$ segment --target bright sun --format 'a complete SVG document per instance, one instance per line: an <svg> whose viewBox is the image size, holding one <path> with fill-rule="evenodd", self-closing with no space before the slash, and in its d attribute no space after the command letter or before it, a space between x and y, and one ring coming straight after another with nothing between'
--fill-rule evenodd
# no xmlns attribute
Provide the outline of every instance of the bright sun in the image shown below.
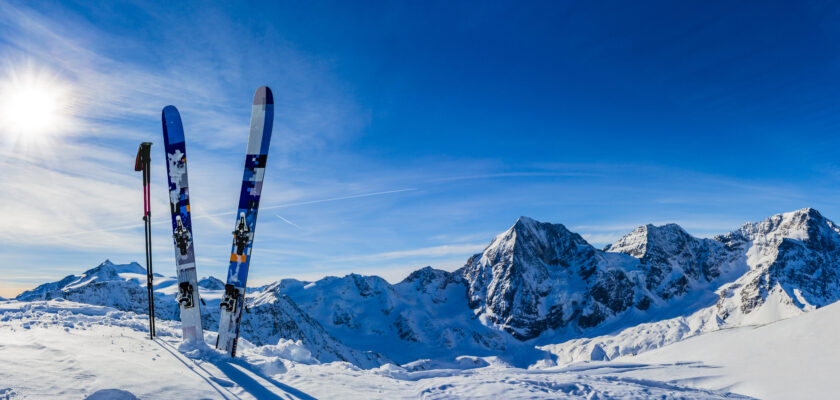
<svg viewBox="0 0 840 400"><path fill-rule="evenodd" d="M68 96L67 86L48 74L29 70L22 73L11 72L0 84L0 134L5 140L14 144L38 147L48 145L59 135L68 129L69 106L67 102Z"/></svg>

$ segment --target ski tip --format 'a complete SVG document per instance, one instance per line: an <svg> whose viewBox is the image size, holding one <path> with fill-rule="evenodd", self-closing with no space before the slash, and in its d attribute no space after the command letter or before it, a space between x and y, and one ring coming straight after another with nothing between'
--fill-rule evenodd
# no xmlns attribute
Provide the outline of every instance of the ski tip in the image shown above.
<svg viewBox="0 0 840 400"><path fill-rule="evenodd" d="M180 115L176 107L169 105L162 109L162 124L164 140L166 144L178 143L184 141L183 129Z"/></svg>
<svg viewBox="0 0 840 400"><path fill-rule="evenodd" d="M253 101L253 105L274 104L273 95L271 89L265 86L261 86L256 90Z"/></svg>
<svg viewBox="0 0 840 400"><path fill-rule="evenodd" d="M168 105L162 109L162 117L165 119L170 119L174 117L179 117L179 113L176 107L172 105Z"/></svg>

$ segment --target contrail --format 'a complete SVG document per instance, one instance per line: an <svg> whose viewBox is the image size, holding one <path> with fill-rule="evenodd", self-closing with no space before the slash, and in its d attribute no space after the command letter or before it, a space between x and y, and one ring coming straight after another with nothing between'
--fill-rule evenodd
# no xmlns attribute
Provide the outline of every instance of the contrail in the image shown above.
<svg viewBox="0 0 840 400"><path fill-rule="evenodd" d="M143 227L143 225L135 224L137 225L130 225L115 227L93 230L81 231L69 233L59 234L40 237L43 238L57 238L68 237L86 234L90 233L107 232L117 231L122 230L128 230ZM158 225L170 221L156 221L151 223L154 225Z"/></svg>
<svg viewBox="0 0 840 400"><path fill-rule="evenodd" d="M276 205L258 208L260 211L264 210L282 208L305 205L328 202L367 197L398 193L418 190L415 188L405 188L407 189L402 189L378 192L360 194L324 199L314 200L301 202ZM233 211L229 212L225 212L199 216L192 219L201 218L207 218L225 215L231 215L236 214L237 211Z"/></svg>
<svg viewBox="0 0 840 400"><path fill-rule="evenodd" d="M287 219L283 217L278 214L275 214L276 216L277 217L283 221L299 229L303 230L303 228Z"/></svg>
<svg viewBox="0 0 840 400"><path fill-rule="evenodd" d="M301 202L274 205L260 208L262 210L282 208L336 201L385 195L418 190L415 188L401 189L351 195L324 199L313 200ZM81 231L40 237L44 239L67 237L93 233L127 230L143 227L143 225L138 224L134 225L129 225L93 230ZM191 219L201 219L227 215L234 215L237 211L216 213L194 216ZM167 224L171 223L168 218L165 220L157 220L152 223L154 225ZM281 219L301 229L303 229L287 220L277 215Z"/></svg>

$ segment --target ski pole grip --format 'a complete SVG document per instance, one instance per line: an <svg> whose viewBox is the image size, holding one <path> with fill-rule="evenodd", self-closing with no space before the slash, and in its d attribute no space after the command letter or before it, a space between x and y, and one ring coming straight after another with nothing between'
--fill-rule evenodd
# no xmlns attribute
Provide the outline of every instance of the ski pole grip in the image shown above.
<svg viewBox="0 0 840 400"><path fill-rule="evenodd" d="M139 146L135 162L135 171L140 171L144 170L146 165L150 162L150 148L153 143L151 142L143 142Z"/></svg>

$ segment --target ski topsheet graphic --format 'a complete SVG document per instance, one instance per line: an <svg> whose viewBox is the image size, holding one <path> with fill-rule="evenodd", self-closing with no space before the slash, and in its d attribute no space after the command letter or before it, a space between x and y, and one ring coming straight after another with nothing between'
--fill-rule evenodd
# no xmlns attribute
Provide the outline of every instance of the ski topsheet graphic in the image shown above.
<svg viewBox="0 0 840 400"><path fill-rule="evenodd" d="M183 341L198 341L203 342L203 333L201 319L200 305L190 215L190 209L187 170L184 133L179 111L171 105L164 108L162 112L162 122L169 186L170 204L178 281L178 292L175 299L179 302Z"/></svg>
<svg viewBox="0 0 840 400"><path fill-rule="evenodd" d="M246 152L244 174L240 193L240 197L233 234L233 243L224 297L220 304L220 320L216 348L235 356L245 298L245 290L252 249L259 202L263 181L273 122L274 104L272 92L268 87L259 87L254 95L250 125L250 134Z"/></svg>

